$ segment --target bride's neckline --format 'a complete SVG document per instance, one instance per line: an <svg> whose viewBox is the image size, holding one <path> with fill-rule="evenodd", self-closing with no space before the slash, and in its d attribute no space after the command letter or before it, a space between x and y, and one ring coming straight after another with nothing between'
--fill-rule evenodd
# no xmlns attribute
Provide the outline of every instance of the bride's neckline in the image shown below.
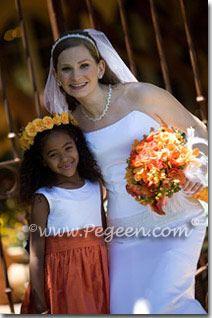
<svg viewBox="0 0 212 318"><path fill-rule="evenodd" d="M84 132L84 134L90 134L105 130L105 129L112 128L110 127L114 126L119 123L126 118L132 114L136 112L148 116L148 115L142 112L137 110L133 110L123 117L115 122L109 125L102 128L87 132Z"/></svg>

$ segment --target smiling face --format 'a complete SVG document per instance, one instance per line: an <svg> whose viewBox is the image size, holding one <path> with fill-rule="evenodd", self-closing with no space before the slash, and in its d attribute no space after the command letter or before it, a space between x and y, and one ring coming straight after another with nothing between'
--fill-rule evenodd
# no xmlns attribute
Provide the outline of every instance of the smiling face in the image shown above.
<svg viewBox="0 0 212 318"><path fill-rule="evenodd" d="M57 68L57 72L54 73L56 79L61 81L62 86L66 93L76 98L81 98L85 97L95 89L97 85L98 81L98 73L104 73L105 68L105 64L103 60L102 60L97 64L93 57L91 55L88 49L85 46L81 45L80 46L68 48L61 52L58 58Z"/></svg>
<svg viewBox="0 0 212 318"><path fill-rule="evenodd" d="M44 143L42 150L42 155L44 162L49 168L49 169L55 173L57 181L61 181L61 182L69 180L75 182L79 177L79 173L78 175L77 167L79 160L79 156L77 148L75 143L73 139L69 135L64 132L53 132L47 136Z"/></svg>

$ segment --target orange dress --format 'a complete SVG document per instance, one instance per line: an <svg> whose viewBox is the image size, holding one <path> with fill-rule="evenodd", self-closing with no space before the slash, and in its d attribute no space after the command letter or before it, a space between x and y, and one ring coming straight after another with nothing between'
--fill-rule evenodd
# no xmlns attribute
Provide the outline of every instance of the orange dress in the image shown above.
<svg viewBox="0 0 212 318"><path fill-rule="evenodd" d="M107 252L103 236L99 237L95 235L95 231L89 232L85 238L84 229L80 229L75 237L66 232L62 237L56 236L51 236L46 238L45 275L45 295L50 314L109 314L109 284L108 273ZM21 309L21 314L35 314L31 289L29 284Z"/></svg>
<svg viewBox="0 0 212 318"><path fill-rule="evenodd" d="M50 314L109 314L109 282L107 256L107 252L103 236L100 232L104 229L102 227L101 202L101 192L99 183L95 183L85 180L85 185L78 189L65 189L56 187L48 188L43 187L36 191L36 193L41 193L47 198L50 208L47 221L48 236L45 237L45 249L44 284L46 301ZM23 314L35 313L30 285L29 285L22 305L21 312ZM53 230L57 231L51 234Z"/></svg>

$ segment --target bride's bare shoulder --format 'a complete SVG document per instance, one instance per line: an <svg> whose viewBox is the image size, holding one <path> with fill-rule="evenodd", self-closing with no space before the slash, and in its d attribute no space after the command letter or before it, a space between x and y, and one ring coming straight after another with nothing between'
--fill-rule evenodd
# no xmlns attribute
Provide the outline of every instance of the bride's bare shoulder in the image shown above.
<svg viewBox="0 0 212 318"><path fill-rule="evenodd" d="M146 95L154 93L158 93L158 92L163 90L163 89L153 84L145 82L131 82L133 83L128 83L126 87L128 91L129 94L135 94L135 93L140 96L142 95Z"/></svg>
<svg viewBox="0 0 212 318"><path fill-rule="evenodd" d="M158 91L163 90L157 86L150 83L142 82L133 82L129 83L123 84L124 89L126 94L129 96L146 96L150 94L160 92Z"/></svg>
<svg viewBox="0 0 212 318"><path fill-rule="evenodd" d="M157 87L157 86L150 83L142 82L133 82L129 83L121 84L120 88L121 90L121 95L133 105L137 104L146 103L148 100L153 98L153 96L157 96L157 97L162 94L163 90L162 88Z"/></svg>

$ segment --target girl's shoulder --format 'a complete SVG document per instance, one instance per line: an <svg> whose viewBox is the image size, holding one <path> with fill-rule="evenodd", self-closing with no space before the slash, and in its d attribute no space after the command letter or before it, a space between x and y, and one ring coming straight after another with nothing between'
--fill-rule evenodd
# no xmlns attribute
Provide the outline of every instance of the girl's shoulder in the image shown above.
<svg viewBox="0 0 212 318"><path fill-rule="evenodd" d="M49 206L48 202L48 198L43 194L45 193L39 192L35 192L32 198L32 207L35 206L39 205L40 206L45 206L43 207Z"/></svg>
<svg viewBox="0 0 212 318"><path fill-rule="evenodd" d="M39 189L35 191L34 196L35 199L40 197L41 199L43 196L43 201L49 202L48 203L48 205L52 205L50 204L52 200L53 198L54 200L55 195L55 191L54 187L48 188L50 187L43 187L39 188Z"/></svg>
<svg viewBox="0 0 212 318"><path fill-rule="evenodd" d="M37 189L34 194L34 195L39 194L44 194L45 196L46 193L49 194L54 192L54 188L56 187L42 187L38 189Z"/></svg>

